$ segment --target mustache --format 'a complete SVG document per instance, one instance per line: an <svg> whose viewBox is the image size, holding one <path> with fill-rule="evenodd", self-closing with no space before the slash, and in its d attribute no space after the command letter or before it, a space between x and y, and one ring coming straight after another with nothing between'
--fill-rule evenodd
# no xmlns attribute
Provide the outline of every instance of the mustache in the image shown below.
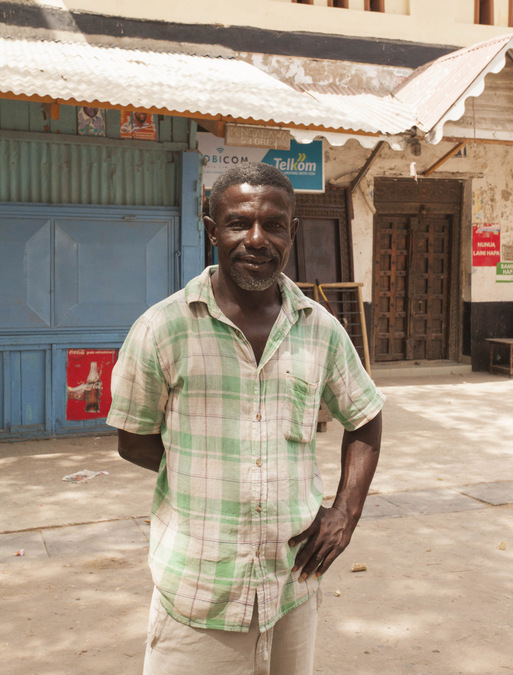
<svg viewBox="0 0 513 675"><path fill-rule="evenodd" d="M268 251L256 253L246 251L244 252L237 252L233 254L232 259L233 262L246 260L249 258L253 258L257 261L261 261L263 260L271 262L279 262L280 258L279 258L278 254L272 251Z"/></svg>

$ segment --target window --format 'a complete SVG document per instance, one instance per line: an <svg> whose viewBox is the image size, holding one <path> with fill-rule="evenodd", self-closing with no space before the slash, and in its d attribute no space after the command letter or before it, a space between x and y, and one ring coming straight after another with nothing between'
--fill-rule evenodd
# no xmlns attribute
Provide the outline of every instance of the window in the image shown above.
<svg viewBox="0 0 513 675"><path fill-rule="evenodd" d="M328 6L333 7L339 8L343 8L347 9L348 8L349 0L328 0Z"/></svg>
<svg viewBox="0 0 513 675"><path fill-rule="evenodd" d="M494 15L493 0L475 0L475 16L474 21L476 24L489 25L494 25ZM510 19L511 17L511 1L510 3Z"/></svg>
<svg viewBox="0 0 513 675"><path fill-rule="evenodd" d="M385 12L385 0L364 0L364 11Z"/></svg>
<svg viewBox="0 0 513 675"><path fill-rule="evenodd" d="M311 5L313 5L313 0L292 0L293 3Z"/></svg>

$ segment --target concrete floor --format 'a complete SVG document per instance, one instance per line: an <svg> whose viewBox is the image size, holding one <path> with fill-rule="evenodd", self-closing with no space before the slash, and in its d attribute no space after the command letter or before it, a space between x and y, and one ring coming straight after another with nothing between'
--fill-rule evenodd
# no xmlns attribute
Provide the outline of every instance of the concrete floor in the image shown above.
<svg viewBox="0 0 513 675"><path fill-rule="evenodd" d="M324 675L500 675L513 669L513 379L483 373L434 371L420 375L374 372L375 380L387 396L382 456L363 515L351 544L326 575L317 644L316 673ZM0 444L1 483L0 554L2 612L0 616L0 660L2 671L11 675L46 674L137 675L141 670L151 580L146 564L149 513L155 476L117 458L115 436ZM317 445L327 504L338 485L341 427L332 421L326 433L318 434ZM62 476L84 469L109 472L78 484L62 481ZM364 563L367 571L351 572L353 563Z"/></svg>

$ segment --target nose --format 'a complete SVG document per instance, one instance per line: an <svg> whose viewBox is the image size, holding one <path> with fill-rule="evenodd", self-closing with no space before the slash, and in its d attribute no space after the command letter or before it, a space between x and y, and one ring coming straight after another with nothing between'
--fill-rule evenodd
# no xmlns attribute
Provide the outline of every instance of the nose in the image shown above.
<svg viewBox="0 0 513 675"><path fill-rule="evenodd" d="M247 248L251 248L255 249L262 248L266 247L268 245L267 234L265 230L258 221L255 221L251 227L246 231L246 235L244 243Z"/></svg>

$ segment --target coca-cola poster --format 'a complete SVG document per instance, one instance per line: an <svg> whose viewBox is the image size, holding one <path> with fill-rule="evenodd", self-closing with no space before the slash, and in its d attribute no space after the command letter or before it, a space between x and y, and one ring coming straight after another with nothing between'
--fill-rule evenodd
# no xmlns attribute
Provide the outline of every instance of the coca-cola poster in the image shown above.
<svg viewBox="0 0 513 675"><path fill-rule="evenodd" d="M117 349L69 349L67 360L67 393L66 420L83 420L106 417L111 404L111 393L110 389L112 370L117 358Z"/></svg>

